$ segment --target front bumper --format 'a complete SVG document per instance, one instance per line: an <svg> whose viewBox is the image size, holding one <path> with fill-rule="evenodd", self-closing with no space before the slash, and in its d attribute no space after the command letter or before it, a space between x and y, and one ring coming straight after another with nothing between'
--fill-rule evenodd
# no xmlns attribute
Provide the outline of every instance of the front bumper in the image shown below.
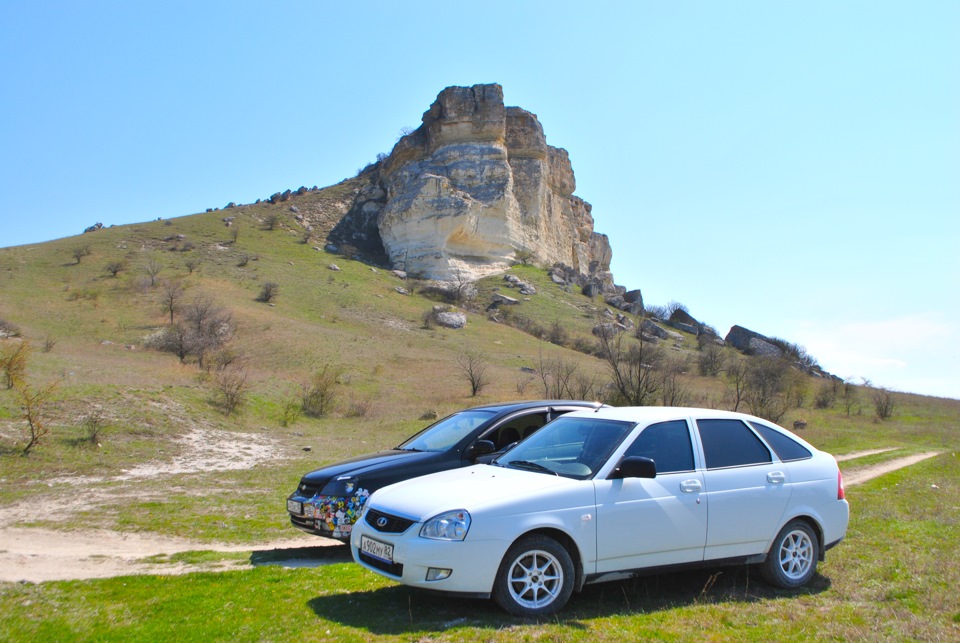
<svg viewBox="0 0 960 643"><path fill-rule="evenodd" d="M379 532L361 519L353 527L350 541L352 556L363 567L409 586L446 593L488 598L492 591L499 565L510 543L505 540L472 540L469 535L462 541L449 541L435 540L419 537L422 523L415 523L401 534ZM368 556L361 551L361 540L364 536L393 546L393 561L389 564ZM450 576L441 580L427 580L427 573L430 568L451 570Z"/></svg>
<svg viewBox="0 0 960 643"><path fill-rule="evenodd" d="M354 524L361 514L363 506L370 493L365 492L352 496L317 495L310 497L302 496L295 492L287 498L287 510L293 526L306 532L319 536L338 539L348 543Z"/></svg>

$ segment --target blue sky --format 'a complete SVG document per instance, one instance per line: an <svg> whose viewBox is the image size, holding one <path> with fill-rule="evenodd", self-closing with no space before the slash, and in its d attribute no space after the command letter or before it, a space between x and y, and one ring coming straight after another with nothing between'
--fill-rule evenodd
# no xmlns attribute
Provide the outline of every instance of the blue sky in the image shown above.
<svg viewBox="0 0 960 643"><path fill-rule="evenodd" d="M0 248L74 235L93 223L120 224L191 214L232 202L251 202L286 188L334 185L392 147L403 128L413 126L445 86L495 82L503 85L506 103L537 113L550 144L567 149L577 176L577 194L592 204L597 231L611 235L617 283L642 290L647 303L683 302L694 316L725 334L734 323L804 345L829 372L905 391L960 398L960 2L922 0L911 2L489 2L467 5L445 2L54 2L0 2Z"/></svg>

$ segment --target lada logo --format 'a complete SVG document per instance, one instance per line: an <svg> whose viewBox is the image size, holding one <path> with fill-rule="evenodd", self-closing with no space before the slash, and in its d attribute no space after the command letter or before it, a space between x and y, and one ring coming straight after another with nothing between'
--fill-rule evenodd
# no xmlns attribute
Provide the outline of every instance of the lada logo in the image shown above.
<svg viewBox="0 0 960 643"><path fill-rule="evenodd" d="M382 516L378 518L376 522L376 526L380 528L384 528L387 525L388 521L386 517Z"/></svg>

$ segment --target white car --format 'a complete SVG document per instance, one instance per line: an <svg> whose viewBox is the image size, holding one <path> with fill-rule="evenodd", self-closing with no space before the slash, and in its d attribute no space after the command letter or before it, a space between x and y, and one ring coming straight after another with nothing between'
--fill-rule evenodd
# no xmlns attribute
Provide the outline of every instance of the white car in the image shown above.
<svg viewBox="0 0 960 643"><path fill-rule="evenodd" d="M372 495L350 538L353 557L362 566L410 586L494 600L511 614L527 616L554 613L587 584L691 565L759 564L763 576L777 587L796 588L810 581L826 551L844 539L850 513L836 460L779 426L745 414L705 409L640 407L576 411L553 421L493 462L419 477L382 488Z"/></svg>

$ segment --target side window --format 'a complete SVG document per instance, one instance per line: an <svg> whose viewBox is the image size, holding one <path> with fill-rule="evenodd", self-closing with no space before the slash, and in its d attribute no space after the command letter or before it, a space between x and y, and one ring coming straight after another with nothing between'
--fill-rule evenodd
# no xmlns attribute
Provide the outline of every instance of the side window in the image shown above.
<svg viewBox="0 0 960 643"><path fill-rule="evenodd" d="M696 421L704 450L706 468L712 469L772 462L770 452L760 439L742 421L730 419L707 419Z"/></svg>
<svg viewBox="0 0 960 643"><path fill-rule="evenodd" d="M772 448L781 461L786 462L811 458L813 456L808 449L788 436L783 433L765 425L753 422L749 424L755 429Z"/></svg>
<svg viewBox="0 0 960 643"><path fill-rule="evenodd" d="M651 458L656 464L657 474L687 471L691 471L695 468L691 441L687 423L682 420L651 424L644 429L640 435L626 451L624 456L641 456Z"/></svg>
<svg viewBox="0 0 960 643"><path fill-rule="evenodd" d="M513 418L487 432L478 438L493 441L498 451L527 437L541 428L546 422L546 412L540 412Z"/></svg>

